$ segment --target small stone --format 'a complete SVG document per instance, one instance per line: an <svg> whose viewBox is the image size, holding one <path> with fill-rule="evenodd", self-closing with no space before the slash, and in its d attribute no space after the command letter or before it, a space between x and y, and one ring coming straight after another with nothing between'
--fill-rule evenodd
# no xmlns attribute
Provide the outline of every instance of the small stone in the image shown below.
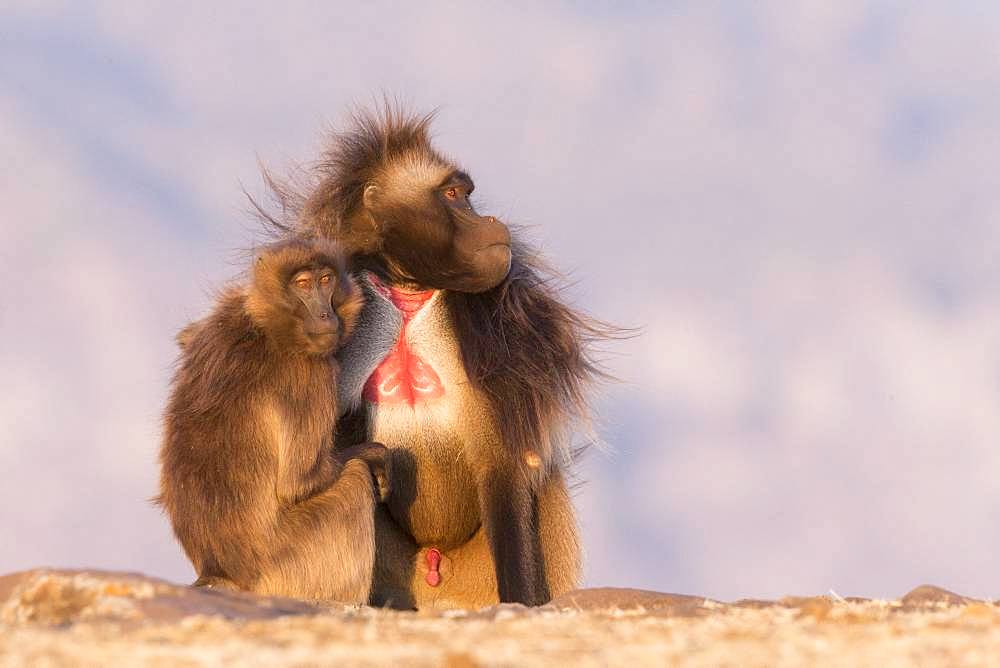
<svg viewBox="0 0 1000 668"><path fill-rule="evenodd" d="M950 606L963 605L975 600L932 585L921 585L912 590L901 598L901 602L906 606L914 606L918 607L922 606L939 605L943 604Z"/></svg>
<svg viewBox="0 0 1000 668"><path fill-rule="evenodd" d="M309 603L292 599L264 597L244 592L234 592L196 588L172 584L162 580L129 573L38 569L13 574L0 578L0 622L11 624L33 623L54 626L70 625L78 621L173 622L196 615L217 616L228 619L270 619L287 615L316 614L320 609Z"/></svg>
<svg viewBox="0 0 1000 668"><path fill-rule="evenodd" d="M592 588L567 592L557 597L549 604L561 609L604 610L640 610L665 612L678 616L688 616L700 614L706 602L705 597L665 593L629 588Z"/></svg>

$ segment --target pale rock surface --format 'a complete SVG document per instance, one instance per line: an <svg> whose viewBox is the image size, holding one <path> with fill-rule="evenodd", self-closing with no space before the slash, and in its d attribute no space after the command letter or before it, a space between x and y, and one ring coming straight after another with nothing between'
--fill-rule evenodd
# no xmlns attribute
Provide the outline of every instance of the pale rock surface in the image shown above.
<svg viewBox="0 0 1000 668"><path fill-rule="evenodd" d="M41 569L0 577L0 666L206 666L213 665L280 666L349 665L466 666L521 665L626 666L653 665L767 666L833 665L837 666L990 665L1000 656L1000 606L922 585L897 601L792 596L778 601L745 600L729 604L697 597L627 589L596 588L571 592L536 610L507 604L476 611L402 612L336 604L322 604L190 588L135 574Z"/></svg>

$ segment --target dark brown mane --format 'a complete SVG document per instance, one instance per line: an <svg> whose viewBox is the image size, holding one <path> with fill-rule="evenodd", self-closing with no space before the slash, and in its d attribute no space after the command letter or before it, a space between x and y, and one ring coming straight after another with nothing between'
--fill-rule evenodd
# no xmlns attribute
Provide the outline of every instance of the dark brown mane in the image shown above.
<svg viewBox="0 0 1000 668"><path fill-rule="evenodd" d="M378 167L407 154L419 153L435 163L448 164L430 145L429 127L435 116L434 112L419 116L407 113L400 105L387 101L376 110L358 109L351 114L351 130L331 135L328 148L319 160L306 169L298 170L287 179L279 179L262 166L262 174L271 201L281 212L276 214L247 194L255 214L271 232L282 236L289 233L310 237L323 236L337 240L348 252L370 254L378 249L371 244L373 234L363 221L350 218L361 202L365 185L376 178Z"/></svg>
<svg viewBox="0 0 1000 668"><path fill-rule="evenodd" d="M560 301L559 287L553 274L533 252L515 238L512 267L506 279L496 288L480 294L449 292L447 298L460 340L467 373L489 396L507 447L520 454L532 450L541 454L546 462L553 455L570 456L570 432L579 431L590 437L589 389L594 380L609 378L594 357L594 344L615 337L619 330L572 309Z"/></svg>
<svg viewBox="0 0 1000 668"><path fill-rule="evenodd" d="M411 116L395 105L387 103L377 113L359 109L352 116L353 128L348 132L335 135L329 148L316 168L316 173L320 176L318 186L304 204L302 214L314 231L325 236L338 237L351 236L351 230L341 227L360 203L365 185L374 179L378 168L408 153L419 152L438 162L445 163L444 159L429 147L429 125L435 115Z"/></svg>

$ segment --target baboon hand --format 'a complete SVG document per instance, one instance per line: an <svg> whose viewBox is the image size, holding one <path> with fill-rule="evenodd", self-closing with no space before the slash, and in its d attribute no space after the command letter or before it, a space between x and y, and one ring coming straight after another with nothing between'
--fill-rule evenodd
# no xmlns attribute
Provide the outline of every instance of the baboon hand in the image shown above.
<svg viewBox="0 0 1000 668"><path fill-rule="evenodd" d="M391 457L389 451L383 444L375 442L367 442L350 447L338 453L339 459L345 463L351 459L361 459L367 463L375 479L378 490L380 500L385 502L391 491Z"/></svg>

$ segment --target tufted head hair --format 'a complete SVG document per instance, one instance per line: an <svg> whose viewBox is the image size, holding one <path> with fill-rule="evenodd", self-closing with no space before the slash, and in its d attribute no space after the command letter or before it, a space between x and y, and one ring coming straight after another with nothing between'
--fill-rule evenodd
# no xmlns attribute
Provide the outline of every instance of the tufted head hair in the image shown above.
<svg viewBox="0 0 1000 668"><path fill-rule="evenodd" d="M335 273L337 282L332 305L343 323L340 338L341 343L351 333L362 305L361 292L347 273L345 259L338 245L326 239L308 239L295 237L263 247L257 254L252 267L251 276L246 295L246 310L254 325L261 330L279 346L297 349L308 348L308 338L302 328L299 301L289 292L289 284L297 273L307 269L331 268Z"/></svg>

